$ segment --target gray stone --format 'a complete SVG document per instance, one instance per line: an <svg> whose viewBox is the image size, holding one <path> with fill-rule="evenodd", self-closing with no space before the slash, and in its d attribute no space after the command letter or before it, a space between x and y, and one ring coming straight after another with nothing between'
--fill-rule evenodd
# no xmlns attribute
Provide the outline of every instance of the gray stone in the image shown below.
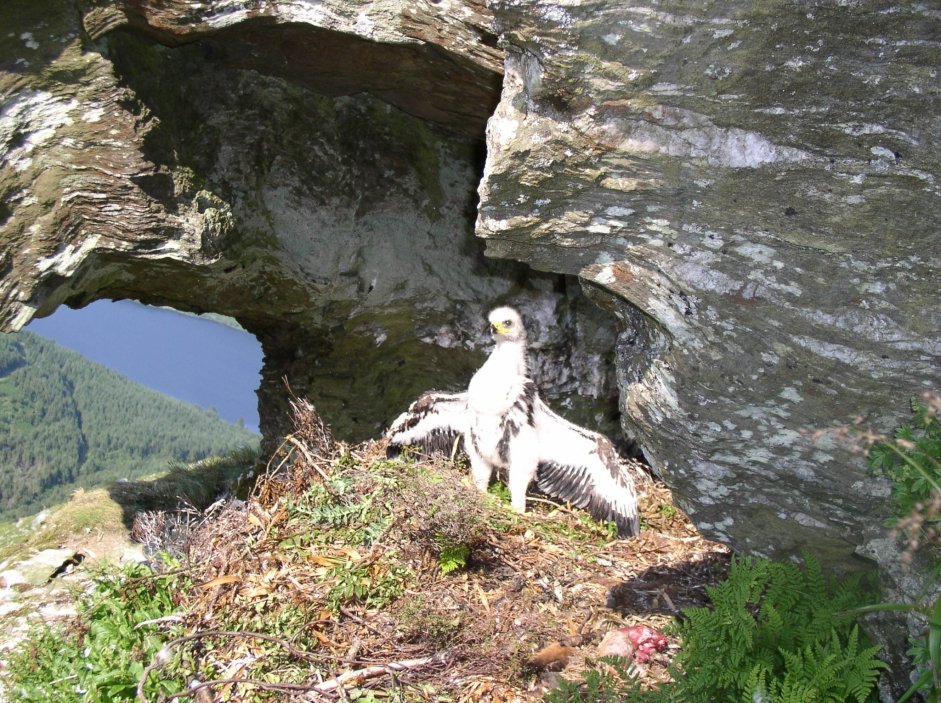
<svg viewBox="0 0 941 703"><path fill-rule="evenodd" d="M929 5L836 3L736 2L578 5L508 0L494 4L497 28L508 54L502 98L488 129L488 155L477 228L491 255L519 259L545 270L573 273L598 286L622 321L617 370L625 431L638 437L653 465L706 534L749 552L785 558L809 547L836 569L854 570L878 553L866 545L882 538L890 508L887 485L867 474L861 452L817 431L857 424L885 434L909 417L909 398L938 387L941 353L939 198L941 18ZM878 551L886 585L896 587L903 570L895 555Z"/></svg>
<svg viewBox="0 0 941 703"><path fill-rule="evenodd" d="M46 585L54 575L66 564L72 563L76 558L76 551L72 549L46 549L16 563L14 567L0 574L0 585L5 588L17 589L24 586L33 587Z"/></svg>
<svg viewBox="0 0 941 703"><path fill-rule="evenodd" d="M581 420L590 418L600 429L617 430L611 322L584 300L574 277L533 275L519 263L487 261L473 236L474 200L483 157L483 123L497 101L501 69L484 8L462 4L442 27L437 14L402 5L399 20L387 27L368 19L383 9L324 8L318 24L292 4L269 3L258 13L247 4L103 3L81 15L62 0L43 11L24 1L3 6L10 27L5 56L22 56L35 70L25 78L12 70L0 76L5 102L1 183L6 208L0 220L0 251L9 272L0 283L0 325L12 330L65 304L78 307L98 298L130 298L189 311L226 313L259 338L266 354L259 395L262 431L272 443L288 428L286 376L294 393L310 396L339 435L353 440L377 435L411 400L428 387L463 387L485 353L484 313L494 303L510 300L534 312L546 395ZM299 60L296 53L327 41L333 61L348 64L343 84L322 85L334 68L312 71L321 54ZM438 105L433 115L411 104L410 85L423 84L417 103ZM42 45L33 53L17 37L28 34ZM441 45L421 40L428 31ZM276 57L287 46L294 58Z"/></svg>
<svg viewBox="0 0 941 703"><path fill-rule="evenodd" d="M28 583L23 574L18 569L7 569L0 573L0 589L15 589L20 586Z"/></svg>

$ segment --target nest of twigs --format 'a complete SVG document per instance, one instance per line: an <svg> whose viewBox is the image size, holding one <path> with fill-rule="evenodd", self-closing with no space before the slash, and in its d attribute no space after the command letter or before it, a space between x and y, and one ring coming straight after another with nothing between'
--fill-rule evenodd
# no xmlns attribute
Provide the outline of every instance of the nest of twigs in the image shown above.
<svg viewBox="0 0 941 703"><path fill-rule="evenodd" d="M552 681L546 670L557 669L572 678L595 661L597 643L610 629L638 622L661 628L685 607L705 603L705 586L723 576L728 550L702 538L672 502L668 490L652 482L643 488L641 536L620 541L582 512L536 498L525 516L514 515L505 499L476 492L459 462L387 460L382 442L351 446L335 442L309 402L295 401L295 431L272 458L249 499L220 506L188 532L181 558L189 586L178 595L188 635L179 642L193 671L189 695L200 700L356 700L355 692L368 687L398 700L510 701L539 699ZM636 670L652 682L664 679L669 650ZM155 662L144 675L160 677L162 662Z"/></svg>

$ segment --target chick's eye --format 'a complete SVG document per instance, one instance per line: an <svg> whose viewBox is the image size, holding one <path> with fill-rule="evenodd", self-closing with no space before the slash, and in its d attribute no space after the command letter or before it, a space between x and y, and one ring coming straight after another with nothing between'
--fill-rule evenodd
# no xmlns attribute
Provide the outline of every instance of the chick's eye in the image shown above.
<svg viewBox="0 0 941 703"><path fill-rule="evenodd" d="M512 325L512 321L510 320L505 320L503 323L504 326L509 327Z"/></svg>

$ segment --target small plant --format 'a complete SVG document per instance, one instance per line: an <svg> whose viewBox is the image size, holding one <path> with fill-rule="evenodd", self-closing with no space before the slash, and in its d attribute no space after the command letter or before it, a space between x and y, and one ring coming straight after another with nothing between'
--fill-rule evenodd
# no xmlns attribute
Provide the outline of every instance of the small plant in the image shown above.
<svg viewBox="0 0 941 703"><path fill-rule="evenodd" d="M602 657L599 667L585 672L583 680L576 682L561 679L558 687L546 696L546 703L618 703L629 700L647 700L648 693L641 690L629 675L623 657Z"/></svg>
<svg viewBox="0 0 941 703"><path fill-rule="evenodd" d="M133 699L144 667L173 635L163 633L157 621L175 613L174 595L179 587L176 576L154 574L147 566L132 564L117 572L103 572L96 580L94 590L78 602L78 616L72 626L59 630L44 626L35 629L10 657L7 669L7 688L15 700L95 703ZM168 675L147 681L144 691L151 699L158 694L170 694L186 689L183 676L173 676L170 666Z"/></svg>
<svg viewBox="0 0 941 703"><path fill-rule="evenodd" d="M458 545L442 547L438 556L438 560L439 568L442 574L448 574L454 571L464 568L467 564L470 554L470 550L468 546L463 543Z"/></svg>
<svg viewBox="0 0 941 703"><path fill-rule="evenodd" d="M633 700L661 703L672 701L711 703L718 701L755 701L765 703L796 703L809 700L865 703L885 665L875 656L879 648L861 645L857 628L847 611L865 598L855 579L836 586L827 583L816 560L807 554L805 570L789 563L747 558L734 559L727 580L707 590L713 607L684 609L685 620L674 627L672 634L679 636L683 646L671 666L672 682L644 692L637 682L624 676L623 669L608 667L587 677L583 688L568 686L547 697L554 703L577 701Z"/></svg>
<svg viewBox="0 0 941 703"><path fill-rule="evenodd" d="M941 406L941 397L934 393L926 393L922 400L912 399L913 420L911 424L904 424L897 431L894 438L877 442L870 448L868 458L870 469L891 479L895 513L888 524L906 536L908 543L907 555L911 556L920 549L927 547L928 557L935 576L941 571L941 452L941 424L938 417ZM915 682L897 703L904 703L920 692L928 703L939 703L941 699L941 598L936 597L932 603L880 603L860 608L858 612L892 611L913 613L927 622L928 636L913 643L908 653L919 670Z"/></svg>
<svg viewBox="0 0 941 703"><path fill-rule="evenodd" d="M498 498L505 503L509 503L511 500L510 492L508 487L503 481L495 480L488 488L488 493Z"/></svg>
<svg viewBox="0 0 941 703"><path fill-rule="evenodd" d="M288 509L295 524L318 524L334 537L342 537L343 542L353 545L368 545L373 543L391 522L392 515L377 502L378 493L360 494L350 476L341 475L333 477L327 484L315 484L295 500L289 502Z"/></svg>
<svg viewBox="0 0 941 703"><path fill-rule="evenodd" d="M413 575L407 567L398 564L384 565L378 564L366 565L349 560L335 566L327 575L335 580L327 596L327 607L334 612L338 612L341 606L349 602L360 602L368 608L383 608L403 593L405 584Z"/></svg>
<svg viewBox="0 0 941 703"><path fill-rule="evenodd" d="M922 692L927 703L941 703L941 598L937 598L932 606L921 608L913 607L912 610L919 612L928 619L928 634L923 640L914 643L908 654L912 656L920 672L915 682L909 690L899 699L898 703L904 703L917 693Z"/></svg>
<svg viewBox="0 0 941 703"><path fill-rule="evenodd" d="M683 673L679 684L689 700L734 700L765 691L773 701L799 700L786 694L827 681L833 683L822 700L856 700L863 703L876 681L883 663L875 657L878 648L858 648L856 631L846 611L864 600L856 579L831 588L824 578L817 561L806 554L804 571L793 564L753 559L734 559L727 580L708 591L713 608L686 609L687 620L676 629L684 644L673 665Z"/></svg>
<svg viewBox="0 0 941 703"><path fill-rule="evenodd" d="M912 643L912 647L906 652L912 658L919 671L915 681L909 689L898 699L897 703L904 703L920 693L926 703L941 703L941 598L934 600L933 605L923 605L903 603L879 603L858 608L855 612L860 614L884 611L909 612L918 614L928 621L928 635L923 639Z"/></svg>
<svg viewBox="0 0 941 703"><path fill-rule="evenodd" d="M912 399L913 423L900 426L894 439L877 442L869 449L868 463L875 473L887 476L891 481L896 515L890 521L890 525L904 531L908 536L910 548L915 551L921 544L941 545L941 423L938 418L938 406L941 402L938 396L926 395L923 401Z"/></svg>
<svg viewBox="0 0 941 703"><path fill-rule="evenodd" d="M443 466L441 475L418 465L402 463L399 466L400 480L395 489L399 502L407 507L406 519L402 522L402 535L407 537L410 547L420 547L436 557L444 574L466 565L474 548L480 541L494 512L483 497L453 469Z"/></svg>
<svg viewBox="0 0 941 703"><path fill-rule="evenodd" d="M446 646L457 635L462 623L460 611L447 610L440 601L421 593L416 593L401 604L396 613L396 618L399 628L410 641L419 641L431 643L438 647Z"/></svg>

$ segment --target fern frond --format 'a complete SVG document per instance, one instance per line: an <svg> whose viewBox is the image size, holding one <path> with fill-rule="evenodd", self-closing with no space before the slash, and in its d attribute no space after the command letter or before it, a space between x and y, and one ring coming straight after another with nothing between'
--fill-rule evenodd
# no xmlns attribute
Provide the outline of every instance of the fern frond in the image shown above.
<svg viewBox="0 0 941 703"><path fill-rule="evenodd" d="M859 649L859 635L858 626L854 626L848 638L847 645L843 652L845 664L844 671L844 678L849 696L855 699L859 703L865 703L870 693L876 685L883 669L887 669L887 664L876 657L880 648L875 646Z"/></svg>
<svg viewBox="0 0 941 703"><path fill-rule="evenodd" d="M688 703L731 701L750 703L864 702L884 665L875 658L876 649L861 647L859 634L844 611L864 598L855 579L835 586L824 577L819 562L808 555L806 567L745 557L733 559L727 580L708 590L712 607L683 610L688 619L675 630L684 643L673 664L674 683L662 689L670 698Z"/></svg>
<svg viewBox="0 0 941 703"><path fill-rule="evenodd" d="M741 693L740 703L773 703L768 690L767 679L768 669L759 664L754 667L749 674Z"/></svg>
<svg viewBox="0 0 941 703"><path fill-rule="evenodd" d="M805 550L802 555L805 564L804 577L806 589L806 597L814 602L819 602L827 600L828 596L828 584L826 579L823 574L819 560L810 552Z"/></svg>

